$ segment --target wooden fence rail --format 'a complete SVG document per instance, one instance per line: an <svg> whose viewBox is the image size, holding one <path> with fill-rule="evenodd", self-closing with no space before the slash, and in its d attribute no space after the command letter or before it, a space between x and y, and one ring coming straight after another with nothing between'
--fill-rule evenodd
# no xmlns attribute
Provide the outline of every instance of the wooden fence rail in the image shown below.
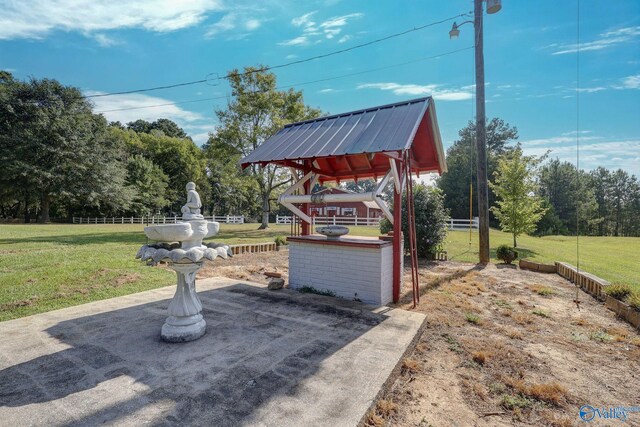
<svg viewBox="0 0 640 427"><path fill-rule="evenodd" d="M150 217L73 217L72 222L75 224L172 224L183 220L180 216L152 216ZM221 216L204 216L205 220L213 221L230 224L244 224L244 216L230 215L223 215Z"/></svg>
<svg viewBox="0 0 640 427"><path fill-rule="evenodd" d="M479 218L475 216L472 220L464 219L449 219L447 223L448 230L468 230L471 225L471 229L479 229Z"/></svg>

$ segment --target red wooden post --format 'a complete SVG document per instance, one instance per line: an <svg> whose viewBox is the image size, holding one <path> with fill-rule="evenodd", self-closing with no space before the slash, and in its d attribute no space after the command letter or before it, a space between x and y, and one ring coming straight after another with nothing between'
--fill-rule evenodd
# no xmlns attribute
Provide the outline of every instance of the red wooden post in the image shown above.
<svg viewBox="0 0 640 427"><path fill-rule="evenodd" d="M393 215L394 219L393 230L393 303L398 302L400 295L400 289L402 274L401 267L402 263L401 262L403 254L403 248L401 247L402 239L402 193L401 189L397 192L394 183L394 206Z"/></svg>
<svg viewBox="0 0 640 427"><path fill-rule="evenodd" d="M302 228L301 235L311 235L311 226L305 221L301 220L302 224ZM304 183L303 189L304 187L304 194L309 194L312 192L310 179ZM303 203L301 207L302 212L309 216L309 203ZM310 161L306 161L306 166L310 168L311 164ZM305 170L303 175L309 172Z"/></svg>

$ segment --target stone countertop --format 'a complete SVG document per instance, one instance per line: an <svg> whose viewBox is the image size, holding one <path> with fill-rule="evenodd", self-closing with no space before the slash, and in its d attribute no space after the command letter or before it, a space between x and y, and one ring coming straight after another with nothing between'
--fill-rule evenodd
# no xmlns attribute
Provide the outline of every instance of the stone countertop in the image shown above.
<svg viewBox="0 0 640 427"><path fill-rule="evenodd" d="M346 246L359 247L380 248L392 245L391 241L380 240L376 237L358 236L343 236L336 240L330 240L321 235L309 235L307 236L291 236L287 238L287 242L295 242L317 244L325 245Z"/></svg>

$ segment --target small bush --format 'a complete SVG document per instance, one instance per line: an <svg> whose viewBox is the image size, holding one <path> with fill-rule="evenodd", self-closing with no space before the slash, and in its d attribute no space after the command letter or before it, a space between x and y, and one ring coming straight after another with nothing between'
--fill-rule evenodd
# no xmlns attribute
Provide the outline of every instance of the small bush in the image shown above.
<svg viewBox="0 0 640 427"><path fill-rule="evenodd" d="M513 308L509 302L505 300L499 299L495 300L494 301L494 302L498 307L503 308L510 310Z"/></svg>
<svg viewBox="0 0 640 427"><path fill-rule="evenodd" d="M497 258L501 260L507 264L511 264L514 260L518 258L518 252L514 249L507 245L500 245L497 249L496 254Z"/></svg>
<svg viewBox="0 0 640 427"><path fill-rule="evenodd" d="M638 292L633 292L629 295L627 299L627 303L632 307L637 310L640 311L640 292L636 291Z"/></svg>
<svg viewBox="0 0 640 427"><path fill-rule="evenodd" d="M435 257L436 253L440 251L445 239L447 230L448 213L444 206L444 195L440 189L433 187L429 187L415 182L413 188L416 226L417 251L419 257L431 259ZM404 236L404 244L405 252L409 250L410 245L408 229L407 212L407 199L405 190L402 200L402 229ZM380 229L383 234L393 230L393 226L387 218L383 218L380 223Z"/></svg>
<svg viewBox="0 0 640 427"><path fill-rule="evenodd" d="M541 296L547 296L555 294L555 291L550 287L542 285L535 285L531 287L531 290Z"/></svg>
<svg viewBox="0 0 640 427"><path fill-rule="evenodd" d="M502 401L502 406L506 409L510 410L514 410L518 408L526 408L532 405L533 402L529 399L525 397L518 395L510 395L504 394Z"/></svg>
<svg viewBox="0 0 640 427"><path fill-rule="evenodd" d="M277 246L280 246L287 245L287 242L286 237L282 236L278 236L275 238L275 242Z"/></svg>
<svg viewBox="0 0 640 427"><path fill-rule="evenodd" d="M541 317L548 318L550 317L549 313L541 309L536 309L531 312L534 314Z"/></svg>
<svg viewBox="0 0 640 427"><path fill-rule="evenodd" d="M481 318L477 315L472 313L465 313L465 318L468 322L476 325L480 325L482 322Z"/></svg>
<svg viewBox="0 0 640 427"><path fill-rule="evenodd" d="M613 284L605 288L605 293L608 295L621 301L623 301L632 293L631 289L628 285L622 284Z"/></svg>
<svg viewBox="0 0 640 427"><path fill-rule="evenodd" d="M612 341L613 339L614 338L605 331L601 330L596 330L598 331L593 331L590 335L590 339L596 341L604 342L607 341Z"/></svg>

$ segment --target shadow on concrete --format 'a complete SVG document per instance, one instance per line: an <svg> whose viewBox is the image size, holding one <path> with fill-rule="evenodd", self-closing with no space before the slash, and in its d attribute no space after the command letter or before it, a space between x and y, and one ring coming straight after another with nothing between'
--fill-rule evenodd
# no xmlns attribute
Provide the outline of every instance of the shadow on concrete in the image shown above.
<svg viewBox="0 0 640 427"><path fill-rule="evenodd" d="M137 417L134 423L229 426L251 422L262 405L275 397L294 395L301 382L317 373L323 361L386 319L386 315L369 312L367 307L353 302L289 291L273 292L240 283L199 293L207 326L207 335L196 341L179 345L160 342L159 331L165 318L168 299L63 321L45 330L50 335L71 347L0 370L0 405L38 413L57 425L93 425L105 423L129 423L131 415ZM65 406L71 418L55 414L60 405ZM27 405L51 402L50 406L27 407Z"/></svg>

